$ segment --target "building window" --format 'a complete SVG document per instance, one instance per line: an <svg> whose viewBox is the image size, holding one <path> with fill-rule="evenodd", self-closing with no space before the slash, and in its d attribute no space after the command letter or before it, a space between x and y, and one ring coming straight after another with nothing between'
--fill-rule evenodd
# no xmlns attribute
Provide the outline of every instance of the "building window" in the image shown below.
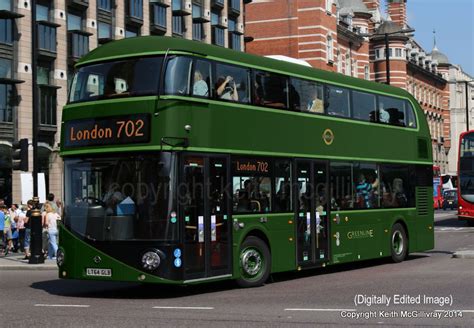
<svg viewBox="0 0 474 328"><path fill-rule="evenodd" d="M73 30L82 30L82 18L80 15L69 12L67 16L67 27L68 31Z"/></svg>
<svg viewBox="0 0 474 328"><path fill-rule="evenodd" d="M332 0L326 0L325 3L326 7L326 11L329 13L332 13Z"/></svg>
<svg viewBox="0 0 474 328"><path fill-rule="evenodd" d="M240 13L240 0L229 0L228 5L229 3L229 11L234 14L237 15Z"/></svg>
<svg viewBox="0 0 474 328"><path fill-rule="evenodd" d="M0 0L0 10L12 11L12 1L10 0Z"/></svg>
<svg viewBox="0 0 474 328"><path fill-rule="evenodd" d="M203 23L199 21L200 19L203 15L203 8L201 2L194 2L192 6L193 27L193 32L192 34L193 40L201 41L202 40L204 35L203 28Z"/></svg>
<svg viewBox="0 0 474 328"><path fill-rule="evenodd" d="M40 50L44 50L50 52L56 53L56 27L51 26L44 23L39 23L38 26L38 47Z"/></svg>
<svg viewBox="0 0 474 328"><path fill-rule="evenodd" d="M342 73L342 56L340 50L337 50L337 71L340 73Z"/></svg>
<svg viewBox="0 0 474 328"><path fill-rule="evenodd" d="M12 99L14 95L14 86L13 86L9 84L0 84L0 121L3 122L13 122L13 110L11 98Z"/></svg>
<svg viewBox="0 0 474 328"><path fill-rule="evenodd" d="M399 58L402 58L402 49L398 48L396 48L395 51L395 56Z"/></svg>
<svg viewBox="0 0 474 328"><path fill-rule="evenodd" d="M49 7L49 3L43 1L42 3L38 3L36 6L36 20L39 21L49 21L49 12L50 8Z"/></svg>
<svg viewBox="0 0 474 328"><path fill-rule="evenodd" d="M80 32L81 31L72 31L68 33L69 35L69 56L75 58L79 58L86 54L89 50L89 36Z"/></svg>
<svg viewBox="0 0 474 328"><path fill-rule="evenodd" d="M381 57L381 51L380 49L376 49L375 52L375 59L380 59Z"/></svg>
<svg viewBox="0 0 474 328"><path fill-rule="evenodd" d="M125 38L135 37L140 35L140 28L137 27L127 26L125 30Z"/></svg>
<svg viewBox="0 0 474 328"><path fill-rule="evenodd" d="M112 27L111 24L99 21L98 24L98 33L99 43L101 39L104 40L112 39L111 38L111 31Z"/></svg>
<svg viewBox="0 0 474 328"><path fill-rule="evenodd" d="M12 32L12 20L10 19L0 19L0 43L6 44L10 44L11 45L13 41L12 38L13 33Z"/></svg>
<svg viewBox="0 0 474 328"><path fill-rule="evenodd" d="M366 65L364 68L364 79L369 80L370 80L370 77L369 66Z"/></svg>
<svg viewBox="0 0 474 328"><path fill-rule="evenodd" d="M216 45L223 46L225 46L225 32L223 28L215 26L213 26L212 29L212 43Z"/></svg>
<svg viewBox="0 0 474 328"><path fill-rule="evenodd" d="M128 16L140 19L143 19L143 1L141 0L128 0L127 10L127 14Z"/></svg>
<svg viewBox="0 0 474 328"><path fill-rule="evenodd" d="M42 85L48 85L50 84L51 72L51 64L48 62L39 62L37 66L37 84Z"/></svg>
<svg viewBox="0 0 474 328"><path fill-rule="evenodd" d="M89 33L83 31L84 26L84 22L83 17L79 13L69 12L67 17L68 41L68 52L69 57L75 58L79 58L86 54L89 50Z"/></svg>
<svg viewBox="0 0 474 328"><path fill-rule="evenodd" d="M40 115L40 124L45 125L50 125L55 126L57 122L56 121L56 88L54 87L43 85L39 85L39 93Z"/></svg>
<svg viewBox="0 0 474 328"><path fill-rule="evenodd" d="M327 37L327 49L326 47L327 53L327 60L328 62L332 62L334 58L333 57L333 40L331 36L329 34Z"/></svg>
<svg viewBox="0 0 474 328"><path fill-rule="evenodd" d="M97 5L99 9L107 11L111 11L112 7L112 0L97 0Z"/></svg>
<svg viewBox="0 0 474 328"><path fill-rule="evenodd" d="M350 58L349 54L346 54L345 57L345 73L346 75L350 75L351 74L350 69Z"/></svg>
<svg viewBox="0 0 474 328"><path fill-rule="evenodd" d="M183 36L184 32L184 21L183 16L173 16L172 19L172 27L173 33L174 35Z"/></svg>
<svg viewBox="0 0 474 328"><path fill-rule="evenodd" d="M225 46L225 32L224 27L220 26L220 19L221 19L219 11L212 11L211 15L212 35L212 43L216 45L223 46Z"/></svg>
<svg viewBox="0 0 474 328"><path fill-rule="evenodd" d="M12 60L4 58L0 58L0 78L7 78L7 79L12 77Z"/></svg>
<svg viewBox="0 0 474 328"><path fill-rule="evenodd" d="M203 24L201 23L193 23L193 40L202 41L204 33L203 32Z"/></svg>
<svg viewBox="0 0 474 328"><path fill-rule="evenodd" d="M236 19L229 19L228 21L229 41L229 48L236 50L241 51L241 38L240 34L237 33L237 28L236 30L237 24L238 24Z"/></svg>
<svg viewBox="0 0 474 328"><path fill-rule="evenodd" d="M167 8L163 6L161 6L155 3L156 4L152 4L152 24L153 26L161 28L161 30L166 31L167 23Z"/></svg>

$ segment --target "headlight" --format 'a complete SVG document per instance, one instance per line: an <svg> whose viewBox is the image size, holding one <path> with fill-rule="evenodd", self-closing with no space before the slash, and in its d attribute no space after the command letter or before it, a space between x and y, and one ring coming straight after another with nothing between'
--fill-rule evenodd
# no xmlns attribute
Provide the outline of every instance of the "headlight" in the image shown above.
<svg viewBox="0 0 474 328"><path fill-rule="evenodd" d="M58 249L56 256L56 260L58 267L60 267L64 264L65 260L65 254L63 250L62 249Z"/></svg>
<svg viewBox="0 0 474 328"><path fill-rule="evenodd" d="M143 255L141 260L143 268L147 270L152 271L158 268L159 264L160 266L161 259L159 255L156 251L148 251L143 254Z"/></svg>

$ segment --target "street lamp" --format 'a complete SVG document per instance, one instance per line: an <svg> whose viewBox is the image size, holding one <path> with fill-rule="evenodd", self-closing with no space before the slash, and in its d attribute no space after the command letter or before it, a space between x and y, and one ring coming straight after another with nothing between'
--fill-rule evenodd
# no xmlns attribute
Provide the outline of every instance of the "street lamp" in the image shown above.
<svg viewBox="0 0 474 328"><path fill-rule="evenodd" d="M390 32L380 33L364 34L360 34L361 36L368 37L380 36L384 36L385 44L385 51L386 71L386 84L390 86L390 62L389 57L390 59L389 52L389 35L411 33L415 31L414 29L401 29L403 30L399 30Z"/></svg>

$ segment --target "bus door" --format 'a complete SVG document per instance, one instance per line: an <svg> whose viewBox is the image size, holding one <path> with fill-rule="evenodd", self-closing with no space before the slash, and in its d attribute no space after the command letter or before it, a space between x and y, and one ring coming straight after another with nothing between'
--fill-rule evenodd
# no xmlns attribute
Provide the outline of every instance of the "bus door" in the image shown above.
<svg viewBox="0 0 474 328"><path fill-rule="evenodd" d="M298 265L303 266L313 266L328 261L328 220L329 216L328 209L328 164L324 161L297 161L295 166L296 168L296 181L295 202L296 206L295 215L295 220L297 227L297 255Z"/></svg>
<svg viewBox="0 0 474 328"><path fill-rule="evenodd" d="M185 269L185 280L189 280L231 274L230 266L231 262L230 245L230 226L228 187L228 158L224 156L214 156L188 155L183 158L183 174L180 186L178 188L178 201L181 208L180 212L184 228L184 252L183 265Z"/></svg>

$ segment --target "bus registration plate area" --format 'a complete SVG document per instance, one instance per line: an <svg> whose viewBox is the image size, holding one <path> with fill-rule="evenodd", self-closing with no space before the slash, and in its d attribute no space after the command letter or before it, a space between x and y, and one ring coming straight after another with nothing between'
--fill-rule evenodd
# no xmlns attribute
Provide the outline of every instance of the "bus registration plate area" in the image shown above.
<svg viewBox="0 0 474 328"><path fill-rule="evenodd" d="M106 277L110 277L112 276L112 272L111 269L95 268L86 268L86 274L87 276Z"/></svg>

